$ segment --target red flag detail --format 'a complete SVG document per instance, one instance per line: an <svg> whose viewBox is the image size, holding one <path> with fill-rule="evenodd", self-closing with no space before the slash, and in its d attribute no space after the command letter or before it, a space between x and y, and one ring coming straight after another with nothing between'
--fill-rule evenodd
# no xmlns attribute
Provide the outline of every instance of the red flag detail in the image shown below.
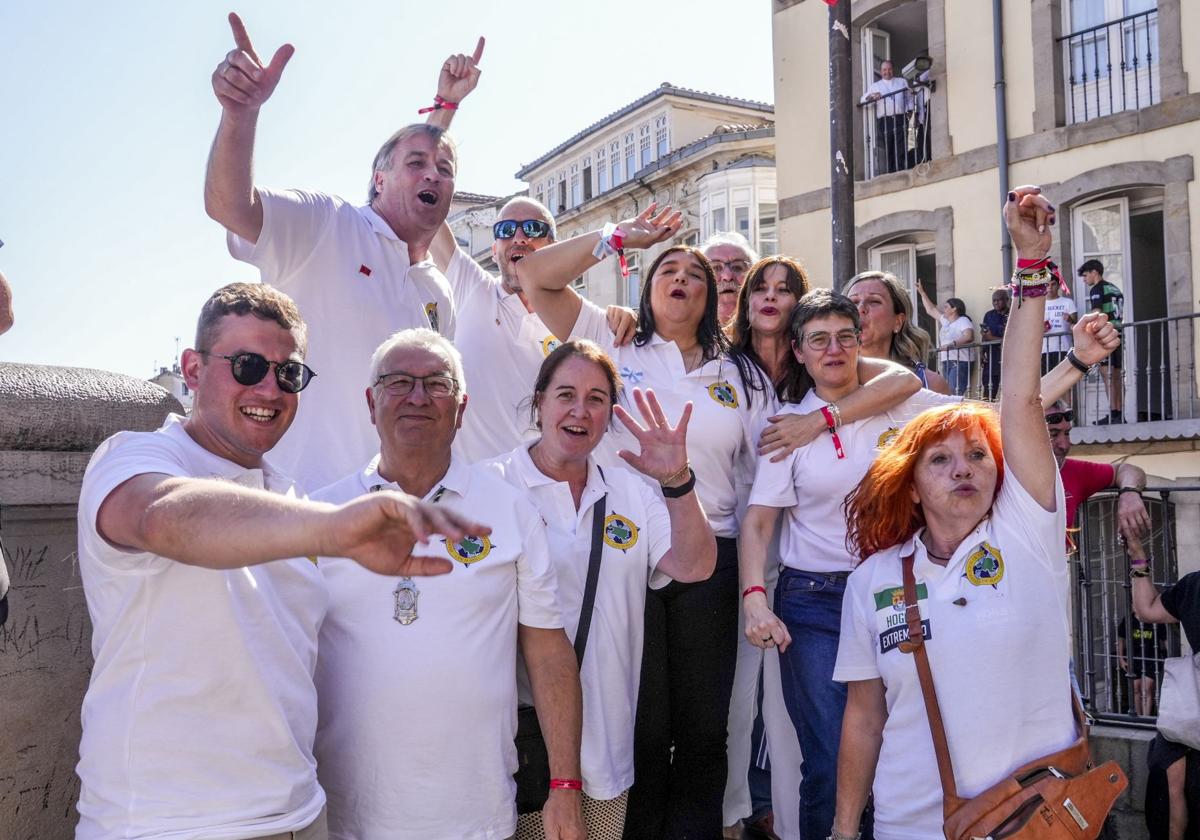
<svg viewBox="0 0 1200 840"><path fill-rule="evenodd" d="M368 277L370 276L372 272L370 268L364 264L360 265L359 272L361 274Z"/></svg>

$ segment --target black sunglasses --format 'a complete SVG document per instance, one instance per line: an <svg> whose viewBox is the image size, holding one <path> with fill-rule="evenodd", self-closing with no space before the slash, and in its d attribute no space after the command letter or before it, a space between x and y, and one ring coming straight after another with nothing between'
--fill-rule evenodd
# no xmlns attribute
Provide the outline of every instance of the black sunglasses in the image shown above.
<svg viewBox="0 0 1200 840"><path fill-rule="evenodd" d="M1054 412L1045 414L1045 419L1048 424L1056 424L1064 421L1069 422L1073 422L1073 410L1071 409L1059 412Z"/></svg>
<svg viewBox="0 0 1200 840"><path fill-rule="evenodd" d="M291 360L281 362L271 361L258 353L244 352L233 355L214 354L208 351L198 350L199 354L228 360L231 365L231 372L235 381L244 386L256 385L264 379L273 365L275 369L275 379L281 391L291 394L300 393L317 374L302 362Z"/></svg>
<svg viewBox="0 0 1200 840"><path fill-rule="evenodd" d="M493 227L494 237L500 240L515 238L518 227L527 238L542 238L548 235L550 231L550 225L546 221L538 219L529 219L524 221L508 220L503 220L495 223Z"/></svg>

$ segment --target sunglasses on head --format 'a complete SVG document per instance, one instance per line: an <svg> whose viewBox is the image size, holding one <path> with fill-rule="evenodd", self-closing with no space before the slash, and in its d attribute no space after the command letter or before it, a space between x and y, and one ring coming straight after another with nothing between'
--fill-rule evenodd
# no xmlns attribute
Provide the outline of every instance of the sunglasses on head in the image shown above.
<svg viewBox="0 0 1200 840"><path fill-rule="evenodd" d="M1053 412L1045 414L1045 419L1048 424L1056 424L1064 421L1069 422L1073 422L1073 410L1069 409L1061 412Z"/></svg>
<svg viewBox="0 0 1200 840"><path fill-rule="evenodd" d="M201 355L224 359L230 362L232 375L236 382L245 386L253 386L262 381L273 365L275 370L275 379L281 391L291 394L300 393L316 375L313 370L301 362L294 360L288 360L281 362L271 361L259 354L251 352L244 352L232 355L217 354L200 350Z"/></svg>
<svg viewBox="0 0 1200 840"><path fill-rule="evenodd" d="M503 220L495 223L493 227L494 237L499 240L514 238L519 227L527 238L542 238L548 235L550 231L550 225L546 221L538 219L518 220Z"/></svg>

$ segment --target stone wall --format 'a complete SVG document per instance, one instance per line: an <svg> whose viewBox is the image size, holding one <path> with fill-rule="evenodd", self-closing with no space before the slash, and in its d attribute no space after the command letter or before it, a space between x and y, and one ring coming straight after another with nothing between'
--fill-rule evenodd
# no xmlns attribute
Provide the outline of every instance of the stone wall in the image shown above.
<svg viewBox="0 0 1200 840"><path fill-rule="evenodd" d="M183 411L176 400L163 389L142 380L103 371L0 363L0 537L11 580L9 621L0 629L0 836L5 840L66 840L73 837L79 784L74 771L80 734L80 704L92 669L91 627L76 564L76 505L82 476L93 449L108 436L120 430L153 430L170 413Z"/></svg>

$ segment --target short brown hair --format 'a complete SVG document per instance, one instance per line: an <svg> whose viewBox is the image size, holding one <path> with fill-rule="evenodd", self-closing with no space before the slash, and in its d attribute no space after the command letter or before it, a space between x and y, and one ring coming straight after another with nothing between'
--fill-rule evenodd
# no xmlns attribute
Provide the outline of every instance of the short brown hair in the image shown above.
<svg viewBox="0 0 1200 840"><path fill-rule="evenodd" d="M295 334L298 348L303 355L306 351L307 341L307 328L294 301L287 295L264 283L231 283L220 288L213 293L203 307L197 325L195 350L208 350L216 338L218 325L221 319L228 315L244 315L251 314L260 319L273 322Z"/></svg>
<svg viewBox="0 0 1200 840"><path fill-rule="evenodd" d="M612 408L620 399L623 389L623 382L611 357L595 343L585 339L573 339L561 344L546 357L539 370L534 385L530 408L531 422L539 428L538 409L542 398L559 367L569 359L576 357L582 358L599 366L604 374L608 383L610 400L610 419L612 414Z"/></svg>

